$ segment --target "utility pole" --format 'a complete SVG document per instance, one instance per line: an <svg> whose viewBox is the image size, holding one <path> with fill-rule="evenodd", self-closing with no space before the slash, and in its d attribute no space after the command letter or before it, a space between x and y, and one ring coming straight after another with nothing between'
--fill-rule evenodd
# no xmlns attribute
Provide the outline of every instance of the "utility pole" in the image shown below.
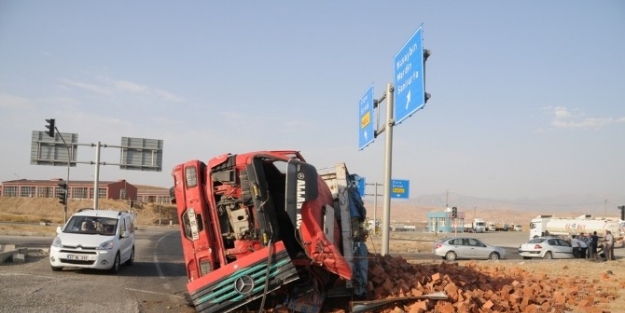
<svg viewBox="0 0 625 313"><path fill-rule="evenodd" d="M380 194L378 194L378 186L382 186L382 184L377 182L373 182L375 183L368 183L365 185L372 185L375 187L374 192L373 194L366 194L364 195L370 196L374 196L374 205L373 222L374 220L373 229L373 235L376 236L377 234L377 218L378 196L383 196Z"/></svg>

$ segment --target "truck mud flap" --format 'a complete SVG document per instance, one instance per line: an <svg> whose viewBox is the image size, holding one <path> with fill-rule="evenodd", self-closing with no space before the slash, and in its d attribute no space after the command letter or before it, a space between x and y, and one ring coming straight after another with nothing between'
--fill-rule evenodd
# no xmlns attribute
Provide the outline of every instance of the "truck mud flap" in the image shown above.
<svg viewBox="0 0 625 313"><path fill-rule="evenodd" d="M266 247L214 271L186 285L192 301L197 311L202 313L215 312L229 312L263 296L265 291L265 281L269 278L268 293L298 279L297 271L281 240L272 248ZM269 250L273 250L271 257Z"/></svg>

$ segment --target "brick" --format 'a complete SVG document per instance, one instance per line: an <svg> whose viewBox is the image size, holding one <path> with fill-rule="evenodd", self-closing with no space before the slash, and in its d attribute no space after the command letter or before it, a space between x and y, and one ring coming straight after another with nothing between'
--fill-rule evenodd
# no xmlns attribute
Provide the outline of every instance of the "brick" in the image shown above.
<svg viewBox="0 0 625 313"><path fill-rule="evenodd" d="M456 310L454 306L449 302L444 301L442 302L438 302L442 304L436 306L436 311L440 313L455 313Z"/></svg>
<svg viewBox="0 0 625 313"><path fill-rule="evenodd" d="M418 301L409 306L409 312L412 313L422 313L428 311L429 308L428 301Z"/></svg>
<svg viewBox="0 0 625 313"><path fill-rule="evenodd" d="M432 274L431 277L433 282L438 282L441 278L441 274L439 273L434 273L436 274Z"/></svg>

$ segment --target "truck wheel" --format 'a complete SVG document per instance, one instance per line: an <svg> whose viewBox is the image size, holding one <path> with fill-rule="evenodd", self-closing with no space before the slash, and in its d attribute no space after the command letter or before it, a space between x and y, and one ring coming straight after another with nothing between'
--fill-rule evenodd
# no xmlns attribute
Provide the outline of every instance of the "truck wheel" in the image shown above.
<svg viewBox="0 0 625 313"><path fill-rule="evenodd" d="M456 260L457 255L452 251L450 251L446 253L445 258L447 260L452 261Z"/></svg>
<svg viewBox="0 0 625 313"><path fill-rule="evenodd" d="M543 258L546 259L553 259L553 256L551 251L548 251L544 256Z"/></svg>

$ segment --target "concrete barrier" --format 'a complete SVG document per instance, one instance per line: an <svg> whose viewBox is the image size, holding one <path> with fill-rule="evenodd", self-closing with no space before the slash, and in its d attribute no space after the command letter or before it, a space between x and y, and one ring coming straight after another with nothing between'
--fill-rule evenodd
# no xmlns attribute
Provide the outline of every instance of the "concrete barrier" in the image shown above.
<svg viewBox="0 0 625 313"><path fill-rule="evenodd" d="M5 245L0 245L0 263L2 263L11 258L14 253L16 252L15 245L11 244L7 244Z"/></svg>

